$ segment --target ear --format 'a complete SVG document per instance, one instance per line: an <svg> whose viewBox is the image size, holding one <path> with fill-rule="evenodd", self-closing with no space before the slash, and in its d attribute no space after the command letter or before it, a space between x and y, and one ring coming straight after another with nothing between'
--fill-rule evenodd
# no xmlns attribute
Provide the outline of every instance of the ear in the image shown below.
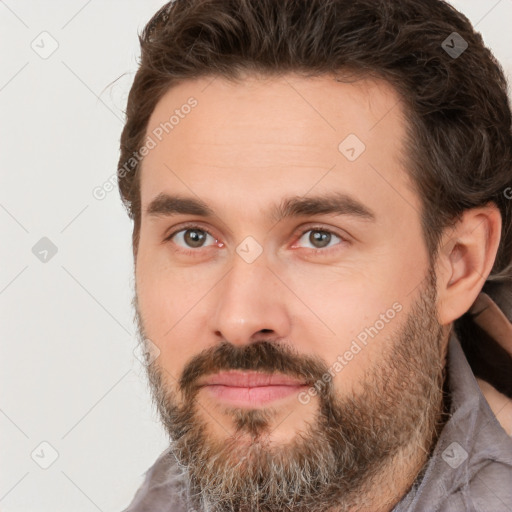
<svg viewBox="0 0 512 512"><path fill-rule="evenodd" d="M467 312L476 299L493 267L500 241L502 221L500 211L492 201L483 207L466 210L454 227L448 228L441 239L437 262L437 269L438 317L441 325L447 325L453 322Z"/></svg>

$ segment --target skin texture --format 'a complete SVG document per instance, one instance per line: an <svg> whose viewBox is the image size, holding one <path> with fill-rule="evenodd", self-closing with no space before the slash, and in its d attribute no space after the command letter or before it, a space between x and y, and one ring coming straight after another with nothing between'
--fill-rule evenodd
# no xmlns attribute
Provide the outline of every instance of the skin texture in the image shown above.
<svg viewBox="0 0 512 512"><path fill-rule="evenodd" d="M341 401L360 396L368 377L386 359L411 314L420 315L414 307L425 288L430 264L420 225L421 199L408 179L402 156L406 115L394 90L386 82L362 80L349 84L334 81L332 77L305 78L290 74L279 78L245 77L241 84L210 77L186 82L170 90L159 102L148 124L149 135L192 95L199 103L144 158L140 180L142 212L140 238L136 262L136 302L141 332L159 354L152 368L160 373L159 387L177 407L187 407L187 398L179 386L185 368L196 356L225 342L241 349L263 340L289 347L303 358L315 358L329 368L350 349L355 338L378 321L395 303L401 309L332 380L332 393ZM471 307L491 269L499 242L501 219L497 209L490 205L467 212L456 226L445 233L435 270L433 311L436 317L437 362L443 365L451 323ZM374 475L360 486L359 498L335 510L389 510L411 485L426 455L421 443L393 462L394 473ZM349 194L374 212L374 221L351 215L322 214L306 215L276 221L267 217L272 206L291 196L306 197L334 191ZM275 402L265 435L266 447L280 448L306 431L319 418L319 396L301 404L296 395ZM235 414L201 390L194 397L196 420L205 426L209 443L223 443L235 434ZM192 214L147 216L148 204L162 192L202 200L216 213L211 219ZM358 159L350 162L337 147L351 133L366 145ZM188 246L184 222L211 233L202 245ZM252 237L263 252L250 264L235 251L246 247L247 237ZM411 375L396 376L386 398L408 383ZM333 232L325 247L314 245L313 233ZM434 416L442 410L438 396L430 404ZM237 440L249 447L250 433ZM434 432L422 432L423 442Z"/></svg>
<svg viewBox="0 0 512 512"><path fill-rule="evenodd" d="M476 378L481 390L495 415L500 423L502 427L509 436L512 436L512 401L505 395L496 390L491 384L479 378Z"/></svg>
<svg viewBox="0 0 512 512"><path fill-rule="evenodd" d="M404 493L404 486L412 482L425 461L446 418L440 415L444 359L441 355L442 329L435 319L435 280L432 272L428 284L418 291L418 298L403 327L385 340L387 350L382 350L379 362L368 371L361 386L363 390L346 397L335 392L331 380L324 381L323 376L329 374L327 366L319 359L308 358L288 350L290 346L263 341L237 347L229 344L222 344L200 353L185 366L179 388L185 397L181 405L175 393L165 383L166 372L154 361L147 367L152 393L172 442L174 452L185 469L190 484L189 495L202 497L194 502L194 509L222 511L256 510L267 511L289 510L314 512L360 510L385 510L396 503ZM222 413L231 417L235 428L227 430L220 440L212 440L208 423L203 416L204 410L214 410L215 402L210 403L199 385L201 376L238 368L309 377L318 387L318 411L314 422L307 422L307 428L298 427L295 436L278 444L271 441L273 433L279 426L275 421L280 415L279 407L227 408ZM145 329L139 313L139 325L143 340ZM309 403L299 394L300 405Z"/></svg>

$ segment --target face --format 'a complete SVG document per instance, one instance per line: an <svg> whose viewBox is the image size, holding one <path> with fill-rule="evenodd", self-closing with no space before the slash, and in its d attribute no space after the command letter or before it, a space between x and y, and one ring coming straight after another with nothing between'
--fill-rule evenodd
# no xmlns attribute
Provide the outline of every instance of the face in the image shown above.
<svg viewBox="0 0 512 512"><path fill-rule="evenodd" d="M158 357L147 366L154 397L178 457L187 469L188 483L212 510L282 510L330 510L346 510L358 503L370 504L372 488L388 474L397 482L415 477L432 443L442 404L442 374L446 340L436 317L435 273L430 266L420 222L421 201L408 179L401 155L405 133L404 116L397 95L387 83L363 80L347 84L328 77L306 78L290 75L276 79L248 77L236 84L212 77L183 83L170 90L156 106L146 132L153 142L143 161L140 182L142 213L136 267L136 309L141 341ZM389 500L400 496L400 487Z"/></svg>

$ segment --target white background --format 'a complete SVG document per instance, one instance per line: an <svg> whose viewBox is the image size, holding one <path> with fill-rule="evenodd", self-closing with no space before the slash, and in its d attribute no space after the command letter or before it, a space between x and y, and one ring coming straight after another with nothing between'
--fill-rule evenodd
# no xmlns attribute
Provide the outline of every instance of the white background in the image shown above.
<svg viewBox="0 0 512 512"><path fill-rule="evenodd" d="M137 66L138 48L137 33L164 2L156 0L53 0L48 2L0 0L0 251L0 512L68 512L121 511L131 500L145 473L168 443L151 402L144 369L133 352L136 344L131 301L133 294L131 226L115 188L100 201L91 192L115 175L125 102ZM511 77L512 73L512 0L460 0L451 2L470 18ZM57 253L43 264L32 252L33 246L45 236L57 247ZM45 60L30 45L43 52L58 44L57 50ZM31 456L41 464L50 463L53 448L59 456L48 469L42 469Z"/></svg>

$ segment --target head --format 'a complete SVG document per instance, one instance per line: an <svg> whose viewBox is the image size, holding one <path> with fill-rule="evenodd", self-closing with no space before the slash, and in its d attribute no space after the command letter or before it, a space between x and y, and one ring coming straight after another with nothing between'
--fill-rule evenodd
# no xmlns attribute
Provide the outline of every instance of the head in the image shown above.
<svg viewBox="0 0 512 512"><path fill-rule="evenodd" d="M481 290L488 288L504 297L510 282L512 245L511 117L503 72L465 17L442 1L217 1L176 1L160 9L141 34L142 60L129 96L118 175L122 198L134 223L133 240L136 280L135 306L141 341L160 355L147 365L152 392L178 457L187 469L188 482L206 509L233 510L327 510L327 504L340 510L396 503L422 466L442 423L444 368L448 336L456 323L471 322L467 312ZM443 42L455 31L469 44L456 59L443 48ZM383 485L394 473L393 485Z"/></svg>

